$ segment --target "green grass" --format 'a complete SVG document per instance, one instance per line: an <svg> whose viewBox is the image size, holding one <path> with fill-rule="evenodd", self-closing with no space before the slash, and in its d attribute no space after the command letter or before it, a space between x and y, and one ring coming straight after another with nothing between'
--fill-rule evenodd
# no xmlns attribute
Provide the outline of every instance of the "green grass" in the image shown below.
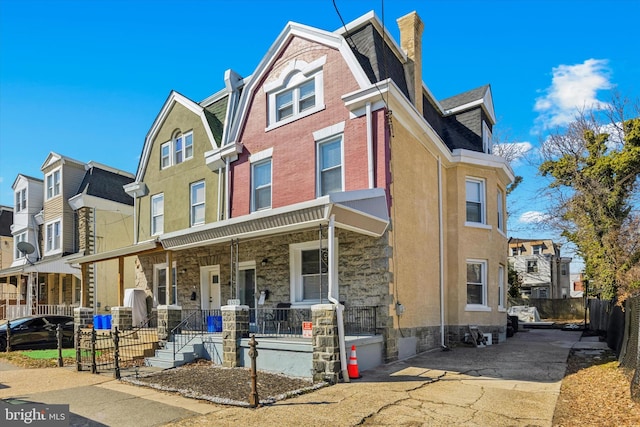
<svg viewBox="0 0 640 427"><path fill-rule="evenodd" d="M33 359L58 359L58 349L48 349L46 350L40 350L20 351L20 354ZM76 353L74 349L63 349L62 354L62 358L74 358Z"/></svg>

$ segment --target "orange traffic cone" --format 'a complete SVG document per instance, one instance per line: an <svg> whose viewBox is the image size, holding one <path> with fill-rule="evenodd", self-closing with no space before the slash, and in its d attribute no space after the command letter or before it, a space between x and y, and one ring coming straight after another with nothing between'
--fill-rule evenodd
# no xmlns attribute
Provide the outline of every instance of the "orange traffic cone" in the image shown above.
<svg viewBox="0 0 640 427"><path fill-rule="evenodd" d="M360 378L357 359L356 352L356 346L352 344L351 351L351 352L348 364L348 374L350 379L356 379Z"/></svg>

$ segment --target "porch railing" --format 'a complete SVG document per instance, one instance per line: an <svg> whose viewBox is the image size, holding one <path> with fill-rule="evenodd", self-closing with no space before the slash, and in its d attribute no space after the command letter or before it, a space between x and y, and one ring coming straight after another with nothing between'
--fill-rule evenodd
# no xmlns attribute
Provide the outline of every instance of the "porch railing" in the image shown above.
<svg viewBox="0 0 640 427"><path fill-rule="evenodd" d="M196 338L206 333L222 333L222 319L221 310L217 309L211 310L187 309L182 309L182 321L170 331L170 336L169 341L172 341L173 351L173 359L175 362L176 355Z"/></svg>
<svg viewBox="0 0 640 427"><path fill-rule="evenodd" d="M250 309L250 328L252 332L265 336L279 336L302 337L304 332L302 332L303 322L311 322L311 308L270 307L272 308L266 308ZM345 334L351 336L368 336L377 334L376 321L376 307L372 306L346 306L344 313Z"/></svg>
<svg viewBox="0 0 640 427"><path fill-rule="evenodd" d="M36 306L36 314L41 315L57 315L74 316L74 310L78 305L48 305L40 304Z"/></svg>

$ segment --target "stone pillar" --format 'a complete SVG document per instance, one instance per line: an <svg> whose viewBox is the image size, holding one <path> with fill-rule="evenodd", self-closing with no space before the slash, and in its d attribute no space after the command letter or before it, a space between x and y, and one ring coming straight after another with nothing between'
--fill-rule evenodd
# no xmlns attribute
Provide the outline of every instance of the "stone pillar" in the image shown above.
<svg viewBox="0 0 640 427"><path fill-rule="evenodd" d="M223 341L223 367L240 367L241 338L249 338L249 307L245 305L228 305L221 308L223 321L222 333Z"/></svg>
<svg viewBox="0 0 640 427"><path fill-rule="evenodd" d="M74 310L74 325L76 330L89 327L89 325L93 324L93 316L94 312L93 309L86 307L75 307Z"/></svg>
<svg viewBox="0 0 640 427"><path fill-rule="evenodd" d="M132 307L116 306L111 308L112 322L112 330L117 326L119 331L131 330L133 326L132 317Z"/></svg>
<svg viewBox="0 0 640 427"><path fill-rule="evenodd" d="M157 307L158 319L158 339L162 341L167 341L172 330L182 322L182 310L181 306L167 305L160 305Z"/></svg>
<svg viewBox="0 0 640 427"><path fill-rule="evenodd" d="M334 384L338 381L340 372L340 355L338 331L336 311L333 304L319 304L311 306L312 314L313 374L313 381L319 381L323 380Z"/></svg>

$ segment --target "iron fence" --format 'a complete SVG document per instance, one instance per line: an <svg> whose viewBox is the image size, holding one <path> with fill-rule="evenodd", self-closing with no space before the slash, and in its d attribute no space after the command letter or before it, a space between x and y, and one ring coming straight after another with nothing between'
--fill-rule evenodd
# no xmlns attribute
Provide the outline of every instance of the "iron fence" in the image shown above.
<svg viewBox="0 0 640 427"><path fill-rule="evenodd" d="M81 328L76 331L76 367L78 371L89 371L93 373L107 372L114 371L114 378L137 374L138 368L145 365L145 358L153 356L158 346L158 334L157 327L151 326L157 324L157 319L153 316L142 325L130 330L120 331L116 326L111 330L96 330L92 328Z"/></svg>
<svg viewBox="0 0 640 427"><path fill-rule="evenodd" d="M378 332L376 324L377 319L375 306L355 306L351 307L346 307L344 311L344 316L345 334L349 336L361 336L376 335Z"/></svg>

